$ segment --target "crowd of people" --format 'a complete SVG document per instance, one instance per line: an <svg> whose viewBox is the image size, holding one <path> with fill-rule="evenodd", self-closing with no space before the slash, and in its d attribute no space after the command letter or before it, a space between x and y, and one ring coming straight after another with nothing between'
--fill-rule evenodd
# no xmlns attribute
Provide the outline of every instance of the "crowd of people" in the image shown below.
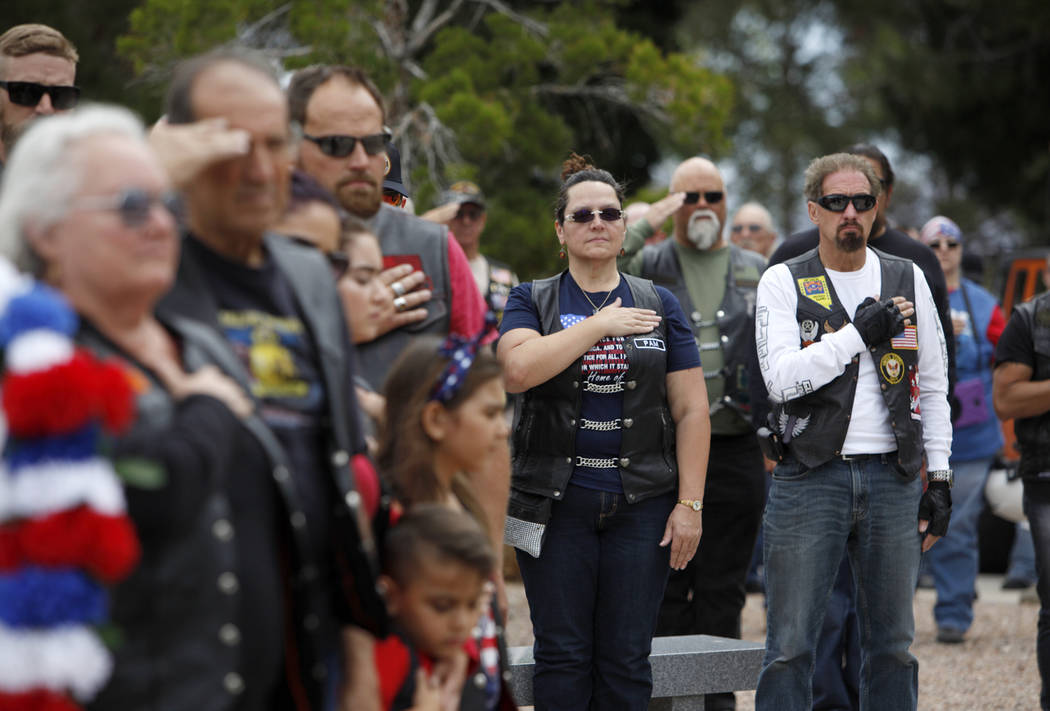
<svg viewBox="0 0 1050 711"><path fill-rule="evenodd" d="M1004 316L993 295L962 274L963 232L949 217L933 217L914 240L887 222L895 175L884 153L865 143L811 161L802 194L813 229L782 239L763 205L743 201L729 220L731 193L713 161L691 156L674 168L666 198L626 206L624 185L576 153L564 161L550 240L566 267L557 274L521 284L512 267L483 254L487 198L474 182L454 182L424 216L414 216L382 95L367 74L353 66L319 65L298 70L284 89L271 64L248 50L221 49L188 59L173 69L162 119L150 128L122 107L80 103L76 50L58 30L41 25L20 25L0 34L0 253L33 282L60 293L79 319L70 332L78 349L120 366L135 397L133 423L105 441L106 456L157 474L125 477L121 494L142 549L137 566L111 589L107 623L117 631L106 682L89 693L64 673L70 665L40 652L45 635L0 594L0 654L32 659L33 676L0 671L0 706L87 708L393 710L514 709L505 643L504 542L514 547L534 630L536 709L646 709L653 689L648 656L654 636L698 634L737 637L755 550L768 606L766 651L756 695L757 709L916 709L919 699L912 598L924 564L935 582L938 642L960 644L972 622L979 518L988 471L1003 448L999 418L1014 418L1029 525L1017 528L1016 577L1038 584L1042 708L1050 708L1050 302L1044 295ZM38 570L15 568L16 557L53 572L59 564L31 545L32 530L0 503L0 576L5 590L40 589ZM32 344L35 362L70 354L41 331ZM735 709L733 693L707 695L707 709ZM5 353L5 371L24 370L24 349ZM75 594L68 590L37 599L59 609ZM20 473L0 470L0 498ZM64 506L93 502L87 487ZM9 432L9 452L31 447Z"/></svg>

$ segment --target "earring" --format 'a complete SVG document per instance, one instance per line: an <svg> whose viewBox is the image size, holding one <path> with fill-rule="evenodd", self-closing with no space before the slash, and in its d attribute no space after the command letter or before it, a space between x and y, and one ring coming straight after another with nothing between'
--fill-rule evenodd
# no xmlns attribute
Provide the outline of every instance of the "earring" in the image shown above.
<svg viewBox="0 0 1050 711"><path fill-rule="evenodd" d="M621 257L625 256L626 253L624 248L622 246L621 249L619 251L619 256Z"/></svg>
<svg viewBox="0 0 1050 711"><path fill-rule="evenodd" d="M559 255L559 259L563 260L566 259L566 253L564 247L562 247L559 252L558 257Z"/></svg>

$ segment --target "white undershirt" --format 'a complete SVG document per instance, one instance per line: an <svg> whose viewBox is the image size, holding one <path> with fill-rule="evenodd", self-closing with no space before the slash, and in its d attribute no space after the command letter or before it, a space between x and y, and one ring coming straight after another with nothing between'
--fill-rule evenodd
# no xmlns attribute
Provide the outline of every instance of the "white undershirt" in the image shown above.
<svg viewBox="0 0 1050 711"><path fill-rule="evenodd" d="M852 322L834 333L825 333L818 342L802 349L796 314L798 291L787 265L777 264L766 270L757 288L756 333L761 371L772 401L781 402L799 397L825 385L841 374L855 355L860 354L858 381L850 422L842 449L843 454L893 452L897 447L873 359ZM919 349L918 370L923 436L928 466L931 470L948 468L952 430L947 395L947 359L944 338L934 302L923 272L913 264ZM861 269L849 272L826 270L842 306L848 315L854 314L858 304L868 296L879 299L881 290L881 271L878 256L867 248L865 262Z"/></svg>

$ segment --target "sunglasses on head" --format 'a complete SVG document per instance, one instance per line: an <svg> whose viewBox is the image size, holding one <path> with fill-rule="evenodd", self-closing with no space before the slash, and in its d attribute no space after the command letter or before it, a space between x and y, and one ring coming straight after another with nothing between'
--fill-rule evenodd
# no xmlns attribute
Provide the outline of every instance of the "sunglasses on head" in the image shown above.
<svg viewBox="0 0 1050 711"><path fill-rule="evenodd" d="M51 105L57 110L65 110L74 108L78 102L80 94L80 88L75 86L60 86L46 85L33 82L9 81L0 81L0 86L7 90L10 101L14 104L27 107L36 107L46 92L50 98Z"/></svg>
<svg viewBox="0 0 1050 711"><path fill-rule="evenodd" d="M330 268L334 278L337 282L346 274L350 266L350 260L349 255L342 251L335 250L328 252L324 252L323 255L328 262ZM285 235L292 241L300 245L314 249L319 249L318 245L309 238L297 235Z"/></svg>
<svg viewBox="0 0 1050 711"><path fill-rule="evenodd" d="M386 150L386 145L392 135L387 129L381 133L360 137L348 135L337 135L315 136L303 134L304 138L316 144L321 152L330 157L342 158L348 156L354 151L356 144L360 141L366 153L370 156L378 155Z"/></svg>
<svg viewBox="0 0 1050 711"><path fill-rule="evenodd" d="M845 194L832 194L820 197L816 202L823 208L832 212L844 212L851 202L857 212L865 212L871 209L876 205L877 199L873 196L869 194L843 195Z"/></svg>
<svg viewBox="0 0 1050 711"><path fill-rule="evenodd" d="M929 247L934 250L944 249L951 250L958 248L961 244L959 242L951 240L938 240L927 243Z"/></svg>
<svg viewBox="0 0 1050 711"><path fill-rule="evenodd" d="M140 227L148 222L152 208L158 205L168 211L178 221L182 212L180 197L173 190L159 195L152 194L144 190L135 188L126 190L116 195L108 196L89 196L75 201L72 209L113 211L118 214L124 226L131 228Z"/></svg>
<svg viewBox="0 0 1050 711"><path fill-rule="evenodd" d="M739 224L733 225L731 229L733 233L740 233L746 228L749 232L753 233L762 232L763 226L759 224L752 223L747 225Z"/></svg>
<svg viewBox="0 0 1050 711"><path fill-rule="evenodd" d="M705 201L709 204L714 204L718 203L724 198L724 191L704 191L702 192L686 192L684 202L686 204L694 204L698 203L701 195L703 195Z"/></svg>
<svg viewBox="0 0 1050 711"><path fill-rule="evenodd" d="M590 223L597 215L602 221L613 222L622 219L623 215L623 211L618 208L607 207L600 209L583 209L577 210L565 216L566 220L577 223Z"/></svg>

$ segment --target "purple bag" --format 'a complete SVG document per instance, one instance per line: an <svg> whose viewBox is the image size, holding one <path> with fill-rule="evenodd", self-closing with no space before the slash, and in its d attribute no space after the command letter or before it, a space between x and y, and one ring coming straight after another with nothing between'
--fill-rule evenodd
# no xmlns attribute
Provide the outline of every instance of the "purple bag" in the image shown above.
<svg viewBox="0 0 1050 711"><path fill-rule="evenodd" d="M953 424L956 429L964 428L980 424L988 420L990 416L988 405L985 397L984 386L981 378L971 378L956 383L954 393L960 404L960 412Z"/></svg>

